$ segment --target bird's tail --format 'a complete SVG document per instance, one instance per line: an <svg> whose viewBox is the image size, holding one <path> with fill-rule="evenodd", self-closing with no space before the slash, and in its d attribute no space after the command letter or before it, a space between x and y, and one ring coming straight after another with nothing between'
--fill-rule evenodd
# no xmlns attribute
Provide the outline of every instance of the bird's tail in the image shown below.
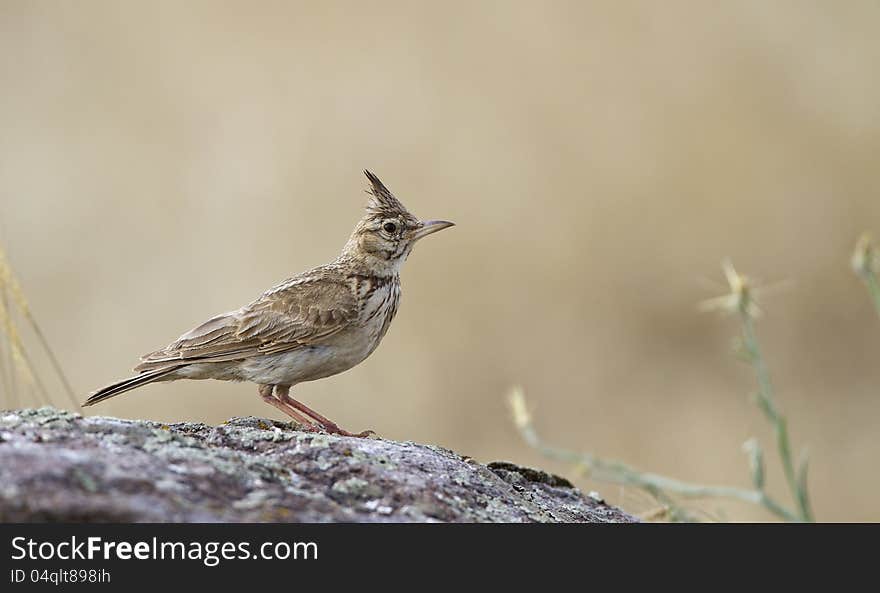
<svg viewBox="0 0 880 593"><path fill-rule="evenodd" d="M90 406L115 396L149 383L156 381L169 374L177 370L179 366L174 366L141 373L135 376L114 383L102 388L91 394L88 398L82 405L84 407Z"/></svg>

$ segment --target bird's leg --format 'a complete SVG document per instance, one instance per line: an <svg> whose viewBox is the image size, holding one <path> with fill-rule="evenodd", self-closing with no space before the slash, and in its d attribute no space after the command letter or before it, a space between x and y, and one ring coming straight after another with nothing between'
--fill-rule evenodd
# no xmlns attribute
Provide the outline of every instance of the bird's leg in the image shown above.
<svg viewBox="0 0 880 593"><path fill-rule="evenodd" d="M290 386L276 386L275 393L280 400L289 406L305 414L319 424L329 433L344 436L349 436L365 438L375 434L373 430L368 430L357 433L352 433L341 428L334 422L293 398L289 394Z"/></svg>
<svg viewBox="0 0 880 593"><path fill-rule="evenodd" d="M264 402L269 404L291 417L305 430L313 430L316 428L313 422L308 418L284 402L277 398L272 393L273 389L273 385L260 385L258 390L260 395Z"/></svg>

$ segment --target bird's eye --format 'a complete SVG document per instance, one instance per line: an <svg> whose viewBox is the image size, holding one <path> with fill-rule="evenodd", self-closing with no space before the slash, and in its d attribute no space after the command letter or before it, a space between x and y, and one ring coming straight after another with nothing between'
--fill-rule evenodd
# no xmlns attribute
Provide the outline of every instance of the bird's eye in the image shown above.
<svg viewBox="0 0 880 593"><path fill-rule="evenodd" d="M385 231L390 234L394 234L397 230L397 226L395 223L391 222L386 222L383 226L384 231Z"/></svg>

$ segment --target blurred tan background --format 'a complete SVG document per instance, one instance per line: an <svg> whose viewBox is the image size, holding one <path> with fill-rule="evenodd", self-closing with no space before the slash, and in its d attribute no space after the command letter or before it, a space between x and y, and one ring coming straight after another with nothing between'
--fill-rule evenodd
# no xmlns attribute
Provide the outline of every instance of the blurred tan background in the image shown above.
<svg viewBox="0 0 880 593"><path fill-rule="evenodd" d="M81 395L125 375L138 358L210 316L243 305L278 280L334 258L363 210L363 168L371 168L420 217L453 219L459 226L420 243L403 270L403 307L383 344L367 362L340 376L296 387L294 395L351 429L375 428L384 437L438 443L484 461L507 459L571 475L570 468L545 460L522 443L509 418L504 396L513 383L524 386L541 432L553 442L691 481L749 486L742 441L757 434L768 451L770 491L788 500L770 431L748 396L755 386L750 370L729 352L736 320L696 312L696 302L715 295L700 279L721 280L719 261L730 255L740 270L768 282L794 280L792 287L767 296L758 329L797 448L810 447L812 500L819 520L879 520L880 324L847 260L861 230L880 232L880 6L875 2L388 2L47 2L0 0L0 237L50 341ZM218 423L233 415L281 416L258 399L254 385L180 381L146 388L94 408L88 414ZM697 505L708 513L734 520L768 520L770 515L746 505L709 501ZM652 505L631 492L581 479L577 483L639 513Z"/></svg>

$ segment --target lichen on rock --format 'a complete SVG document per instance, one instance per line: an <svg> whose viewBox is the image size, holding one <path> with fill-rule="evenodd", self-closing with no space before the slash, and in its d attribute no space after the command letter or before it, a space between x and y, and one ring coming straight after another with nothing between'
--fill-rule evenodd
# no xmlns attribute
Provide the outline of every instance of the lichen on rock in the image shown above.
<svg viewBox="0 0 880 593"><path fill-rule="evenodd" d="M502 461L483 465L439 447L409 442L344 437L298 431L294 425L252 417L234 418L217 427L190 422L169 424L80 415L51 408L0 411L0 521L229 522L630 522L636 519L615 508L585 496L562 478Z"/></svg>

